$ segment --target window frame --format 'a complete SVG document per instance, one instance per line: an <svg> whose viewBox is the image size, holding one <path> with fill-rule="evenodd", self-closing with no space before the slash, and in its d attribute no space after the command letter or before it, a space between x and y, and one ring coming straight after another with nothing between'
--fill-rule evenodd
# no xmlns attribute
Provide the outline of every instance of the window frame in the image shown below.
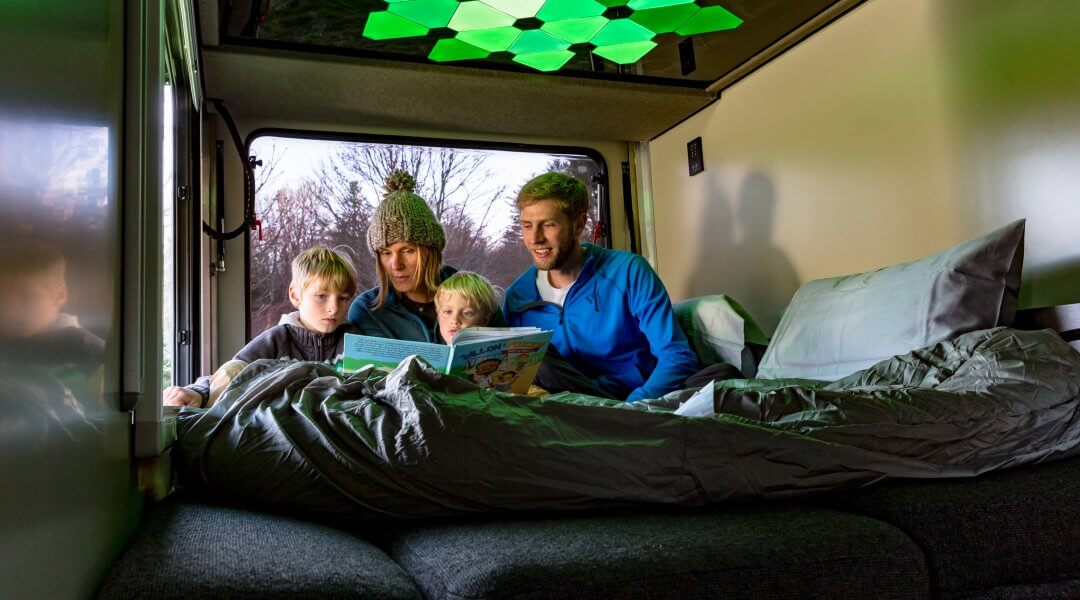
<svg viewBox="0 0 1080 600"><path fill-rule="evenodd" d="M597 181L599 222L602 226L602 236L596 241L606 248L611 248L610 174L606 160L598 150L585 146L567 146L461 139L362 133L337 132L331 131L268 127L262 127L250 132L244 142L244 156L251 157L251 144L260 137L274 137L341 142L418 146L467 150L486 150L512 152L578 155L594 160L599 166L599 181ZM251 311L251 234L250 229L243 234L244 246L245 333L245 339L249 342L252 338L250 315Z"/></svg>

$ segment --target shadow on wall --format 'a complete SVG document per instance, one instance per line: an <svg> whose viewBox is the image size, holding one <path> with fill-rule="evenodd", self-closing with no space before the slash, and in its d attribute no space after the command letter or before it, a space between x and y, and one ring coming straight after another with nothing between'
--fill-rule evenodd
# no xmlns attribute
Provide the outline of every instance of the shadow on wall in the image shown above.
<svg viewBox="0 0 1080 600"><path fill-rule="evenodd" d="M1065 304L1080 303L1080 260L1064 260L1031 267L1026 267L1022 277L1025 284L1021 287L1018 307L1022 308L1048 306Z"/></svg>
<svg viewBox="0 0 1080 600"><path fill-rule="evenodd" d="M714 180L710 181L709 204L701 224L704 228L695 279L688 287L691 295L726 294L740 302L766 332L771 334L799 284L798 277L787 255L772 243L773 215L776 203L776 193L771 178L759 171L750 171L743 181L732 213L732 208L724 193L716 188Z"/></svg>

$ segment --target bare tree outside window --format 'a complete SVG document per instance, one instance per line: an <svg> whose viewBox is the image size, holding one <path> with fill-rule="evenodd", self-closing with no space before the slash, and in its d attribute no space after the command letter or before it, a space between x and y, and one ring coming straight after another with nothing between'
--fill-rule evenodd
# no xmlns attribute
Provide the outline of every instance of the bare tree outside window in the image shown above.
<svg viewBox="0 0 1080 600"><path fill-rule="evenodd" d="M393 170L404 169L417 179L416 193L426 200L445 230L447 243L443 255L444 264L480 273L504 289L532 263L522 242L514 199L522 185L537 174L557 170L583 179L593 199L589 224L582 241L593 241L592 224L600 220L595 177L601 169L595 160L582 156L360 142L313 140L263 136L252 142L252 153L264 162L256 174L256 211L263 224L263 239L252 238L250 246L251 335L277 324L281 315L293 309L287 298L291 258L316 242L337 247L351 255L357 268L360 291L376 286L375 259L367 248L366 234L372 215L383 196L385 179Z"/></svg>

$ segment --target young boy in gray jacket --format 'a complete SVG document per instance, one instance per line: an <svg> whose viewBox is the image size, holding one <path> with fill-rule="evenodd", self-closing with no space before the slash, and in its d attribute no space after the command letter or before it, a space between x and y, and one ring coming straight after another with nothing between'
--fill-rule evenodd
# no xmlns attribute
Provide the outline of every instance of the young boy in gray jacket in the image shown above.
<svg viewBox="0 0 1080 600"><path fill-rule="evenodd" d="M288 290L289 299L297 310L282 317L278 325L261 333L239 351L212 376L203 376L187 387L167 387L163 393L163 404L167 406L190 406L203 407L212 405L217 396L210 391L220 392L226 383L248 363L264 358L339 363L343 353L344 333L355 332L345 317L357 287L357 278L350 260L341 253L322 245L316 245L294 258L291 265L292 277Z"/></svg>

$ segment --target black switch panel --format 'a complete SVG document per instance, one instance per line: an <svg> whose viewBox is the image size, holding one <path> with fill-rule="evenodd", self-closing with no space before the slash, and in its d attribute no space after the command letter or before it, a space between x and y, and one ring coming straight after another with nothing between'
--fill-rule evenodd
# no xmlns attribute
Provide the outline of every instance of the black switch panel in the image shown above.
<svg viewBox="0 0 1080 600"><path fill-rule="evenodd" d="M688 142L687 147L689 170L689 175L694 176L704 170L702 147L702 138L698 137Z"/></svg>

